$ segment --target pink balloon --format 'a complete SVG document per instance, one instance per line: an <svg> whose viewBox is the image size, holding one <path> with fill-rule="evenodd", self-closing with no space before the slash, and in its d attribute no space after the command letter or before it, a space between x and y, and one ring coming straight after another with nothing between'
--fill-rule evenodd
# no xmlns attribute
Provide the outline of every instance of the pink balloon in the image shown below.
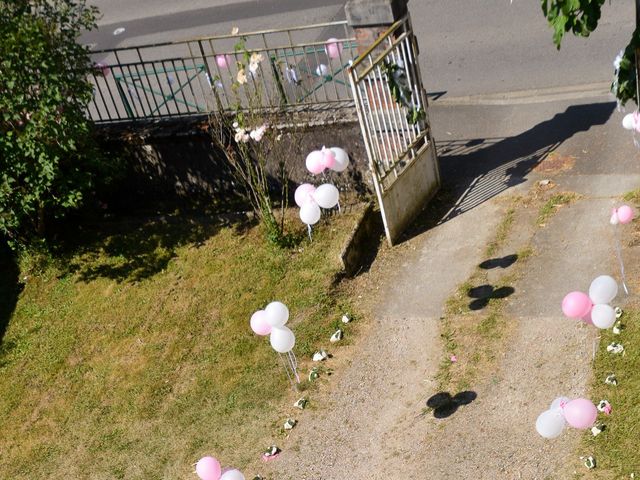
<svg viewBox="0 0 640 480"><path fill-rule="evenodd" d="M589 312L589 313L581 317L581 320L585 323L591 325L593 325L593 322L591 316L591 308Z"/></svg>
<svg viewBox="0 0 640 480"><path fill-rule="evenodd" d="M589 314L593 305L589 297L584 292L574 291L565 296L562 302L562 311L567 317L574 318L581 318Z"/></svg>
<svg viewBox="0 0 640 480"><path fill-rule="evenodd" d="M336 162L336 158L334 153L329 149L324 149L322 150L323 156L323 166L326 168L331 169L335 166Z"/></svg>
<svg viewBox="0 0 640 480"><path fill-rule="evenodd" d="M197 462L196 467L196 472L198 476L201 480L219 480L221 475L221 467L219 462L213 457L208 456L202 458Z"/></svg>
<svg viewBox="0 0 640 480"><path fill-rule="evenodd" d="M329 38L326 43L325 48L328 57L334 59L339 57L343 49L343 45L335 38Z"/></svg>
<svg viewBox="0 0 640 480"><path fill-rule="evenodd" d="M595 423L597 416L597 409L593 403L590 400L582 398L578 398L571 401L566 404L563 409L564 417L568 424L577 429L585 429L591 427Z"/></svg>
<svg viewBox="0 0 640 480"><path fill-rule="evenodd" d="M294 194L295 203L300 207L309 202L313 200L312 196L316 189L313 185L306 183L297 187Z"/></svg>
<svg viewBox="0 0 640 480"><path fill-rule="evenodd" d="M230 55L217 55L215 58L217 66L222 69L227 68L231 65L232 61Z"/></svg>
<svg viewBox="0 0 640 480"><path fill-rule="evenodd" d="M258 335L263 336L267 335L271 333L271 325L267 322L266 317L266 312L263 310L259 310L254 313L251 317L250 324L252 331Z"/></svg>
<svg viewBox="0 0 640 480"><path fill-rule="evenodd" d="M111 70L107 64L100 62L99 62L95 64L95 68L104 76L108 76Z"/></svg>
<svg viewBox="0 0 640 480"><path fill-rule="evenodd" d="M623 205L617 209L617 214L619 222L623 224L627 224L631 222L634 216L633 210L627 205Z"/></svg>
<svg viewBox="0 0 640 480"><path fill-rule="evenodd" d="M318 150L313 150L306 158L306 167L311 174L317 174L321 173L324 169L324 153Z"/></svg>

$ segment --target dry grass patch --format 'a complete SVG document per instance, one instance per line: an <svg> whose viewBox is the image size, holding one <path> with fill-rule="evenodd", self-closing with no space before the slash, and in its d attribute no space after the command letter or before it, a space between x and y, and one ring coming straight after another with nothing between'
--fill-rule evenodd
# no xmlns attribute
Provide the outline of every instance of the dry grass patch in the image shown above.
<svg viewBox="0 0 640 480"><path fill-rule="evenodd" d="M445 314L441 319L440 333L444 352L436 377L439 391L459 392L470 389L479 377L487 373L495 363L496 356L508 333L508 322L502 311L505 299L514 292L511 285L517 280L512 270L519 267L509 263L510 269L499 277L499 281L490 282L489 271L478 266L468 280L459 286L456 291L446 302ZM518 209L525 200L519 196L511 198L501 221L497 226L494 237L485 250L485 255L489 259L504 252L504 248L514 225L518 219ZM518 264L531 255L533 251L527 247L517 253L508 261ZM488 260L500 263L501 259ZM457 361L451 359L454 354Z"/></svg>
<svg viewBox="0 0 640 480"><path fill-rule="evenodd" d="M544 226L549 219L556 213L558 209L579 199L579 195L573 192L561 192L563 193L558 193L552 196L540 207L537 222L538 226Z"/></svg>

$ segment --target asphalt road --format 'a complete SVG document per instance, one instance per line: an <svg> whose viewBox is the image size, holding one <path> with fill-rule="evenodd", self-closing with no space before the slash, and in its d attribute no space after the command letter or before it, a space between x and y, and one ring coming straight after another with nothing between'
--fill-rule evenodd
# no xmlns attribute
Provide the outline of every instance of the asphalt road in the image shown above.
<svg viewBox="0 0 640 480"><path fill-rule="evenodd" d="M561 51L557 52L551 41L552 33L541 13L538 1L528 0L467 0L412 0L409 5L421 50L420 60L427 89L432 92L446 92L442 99L472 95L480 95L564 86L581 86L609 82L613 71L612 62L618 51L626 45L634 26L633 2L605 3L603 18L597 31L588 39L567 37ZM97 49L126 46L209 35L229 33L232 26L239 26L242 31L302 25L344 18L344 0L250 0L246 1L220 0L191 0L179 2L174 0L93 0L103 13L98 30L84 37L86 43L95 43ZM121 26L125 32L114 37L113 31Z"/></svg>

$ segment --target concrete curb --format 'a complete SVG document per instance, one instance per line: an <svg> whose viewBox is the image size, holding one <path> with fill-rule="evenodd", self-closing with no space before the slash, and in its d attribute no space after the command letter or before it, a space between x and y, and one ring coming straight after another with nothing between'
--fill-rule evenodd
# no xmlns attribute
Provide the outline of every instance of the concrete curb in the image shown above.
<svg viewBox="0 0 640 480"><path fill-rule="evenodd" d="M356 220L353 228L340 254L340 259L344 272L347 277L355 277L361 270L369 265L377 252L379 242L376 241L382 233L381 219L379 213L375 211L373 202L369 202L365 207L360 215Z"/></svg>

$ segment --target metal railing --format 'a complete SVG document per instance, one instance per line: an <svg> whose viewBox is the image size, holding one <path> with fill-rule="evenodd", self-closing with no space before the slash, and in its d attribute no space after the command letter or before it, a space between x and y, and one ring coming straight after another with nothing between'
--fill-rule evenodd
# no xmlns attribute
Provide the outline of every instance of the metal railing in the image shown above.
<svg viewBox="0 0 640 480"><path fill-rule="evenodd" d="M183 41L112 49L92 52L91 57L95 67L90 79L94 86L94 97L89 107L89 116L98 123L206 114L214 109L231 110L256 107L256 98L259 107L278 110L294 107L311 109L328 107L338 104L353 104L346 70L356 56L354 35L345 20L280 30L268 30L246 33L206 37ZM260 60L250 69L251 55Z"/></svg>
<svg viewBox="0 0 640 480"><path fill-rule="evenodd" d="M349 73L354 97L367 152L373 173L383 193L429 142L429 134L427 112L427 97L422 85L417 57L418 51L411 27L409 14L393 24L370 48L354 61Z"/></svg>

